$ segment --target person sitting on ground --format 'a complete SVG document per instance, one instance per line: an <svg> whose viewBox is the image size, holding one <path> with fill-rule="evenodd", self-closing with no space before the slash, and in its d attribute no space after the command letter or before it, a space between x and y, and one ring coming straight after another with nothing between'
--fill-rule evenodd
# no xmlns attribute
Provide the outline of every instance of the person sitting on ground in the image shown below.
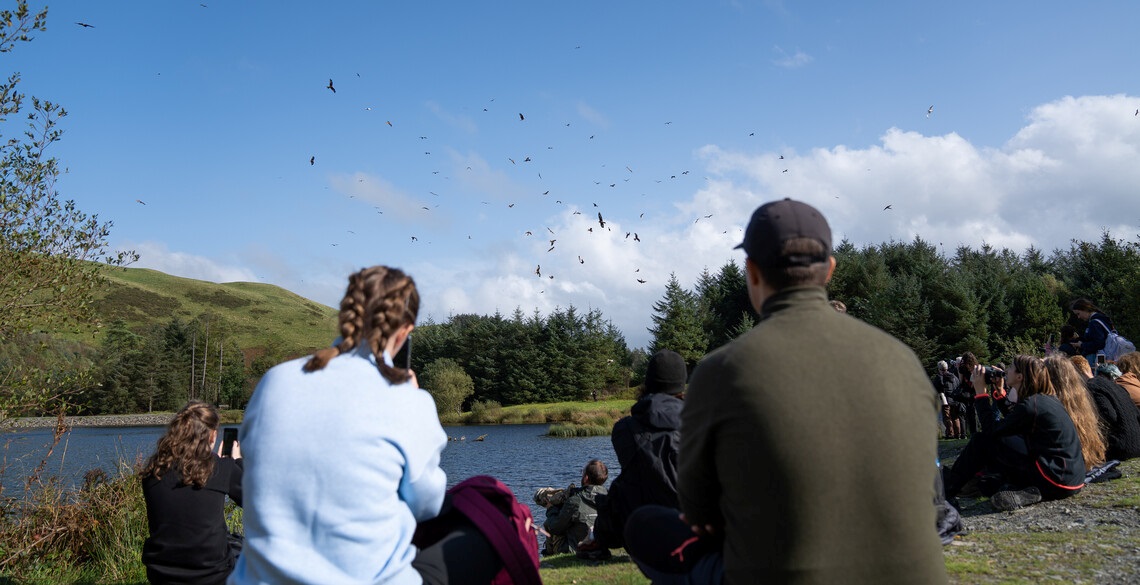
<svg viewBox="0 0 1140 585"><path fill-rule="evenodd" d="M545 530L553 536L565 536L568 551L576 551L578 543L590 536L597 516L598 498L608 493L604 485L608 478L608 469L602 461L595 459L588 461L582 473L582 487L569 494L560 508L547 507L547 518L544 524Z"/></svg>
<svg viewBox="0 0 1140 585"><path fill-rule="evenodd" d="M1115 364L1122 372L1121 376L1114 381L1125 389L1133 403L1140 409L1140 352L1130 352L1121 356L1116 360Z"/></svg>
<svg viewBox="0 0 1140 585"><path fill-rule="evenodd" d="M914 352L887 333L830 307L825 289L836 267L830 227L820 211L802 202L786 199L764 204L754 211L739 247L745 249L746 286L751 305L760 317L754 328L707 355L697 364L686 390L678 465L678 491L681 510L651 504L635 510L625 526L626 551L653 583L831 583L880 585L948 582L935 520L938 409L927 375Z"/></svg>
<svg viewBox="0 0 1140 585"><path fill-rule="evenodd" d="M1094 468L1104 463L1106 447L1098 415L1082 376L1068 359L1061 356L1051 356L1044 359L1050 379L1053 395L1057 397L1065 408L1076 429L1081 446L1086 471Z"/></svg>
<svg viewBox="0 0 1140 585"><path fill-rule="evenodd" d="M606 556L608 549L625 547L623 533L630 514L639 507L650 504L678 507L677 483L677 460L680 443L681 414L687 375L686 364L681 354L663 348L650 357L642 394L631 408L631 414L614 423L611 440L622 471L611 484L607 497L601 501L594 533L596 542L581 542L579 554L593 550L604 551L590 557Z"/></svg>
<svg viewBox="0 0 1140 585"><path fill-rule="evenodd" d="M416 530L444 512L447 476L440 466L441 453L448 443L431 394L419 387L413 370L395 366L392 359L414 328L421 299L413 279L399 269L375 265L350 274L338 317L339 338L329 347L305 357L278 364L263 375L245 411L240 436L245 457L245 548L230 578L230 585L279 583L490 583L505 567L497 546L472 521L458 516L447 532L422 548L412 544ZM537 537L528 524L529 540Z"/></svg>
<svg viewBox="0 0 1140 585"><path fill-rule="evenodd" d="M1104 376L1094 376L1087 361L1083 356L1076 355L1070 358L1077 371L1081 373L1096 408L1105 439L1105 458L1123 461L1140 456L1140 411L1132 401L1124 389Z"/></svg>
<svg viewBox="0 0 1140 585"><path fill-rule="evenodd" d="M558 515L567 498L579 488L572 482L567 488L542 487L537 490L534 495L534 502L545 509L546 518L550 519ZM540 531L545 538L540 554L544 556L568 553L570 549L565 535L554 535L544 530Z"/></svg>
<svg viewBox="0 0 1140 585"><path fill-rule="evenodd" d="M944 468L944 486L947 498L953 501L971 479L984 470L998 475L1002 481L996 483L997 491L983 491L983 496L992 494L991 503L995 509L1008 511L1045 500L1061 499L1076 494L1083 488L1086 469L1077 429L1062 403L1053 394L1050 378L1043 359L1020 354L1006 371L1009 400L1016 404L992 433L985 433L972 437L951 468ZM984 369L977 365L972 375L976 385L984 384Z"/></svg>
<svg viewBox="0 0 1140 585"><path fill-rule="evenodd" d="M212 405L199 401L191 401L174 416L140 474L150 536L144 542L142 556L149 582L155 584L193 583L223 584L234 566L242 547L242 536L228 533L225 517L225 501L227 496L238 506L242 506L242 464L240 446L235 441L231 457L221 457L221 445L216 453L213 448L218 436L219 414Z"/></svg>

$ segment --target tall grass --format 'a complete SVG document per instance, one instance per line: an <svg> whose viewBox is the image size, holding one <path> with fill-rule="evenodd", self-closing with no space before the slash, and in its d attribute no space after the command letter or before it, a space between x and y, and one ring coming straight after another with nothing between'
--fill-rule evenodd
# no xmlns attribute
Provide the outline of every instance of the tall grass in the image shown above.
<svg viewBox="0 0 1140 585"><path fill-rule="evenodd" d="M24 496L5 501L0 528L0 570L4 576L23 582L145 582L146 578L140 555L148 530L141 484L133 470L124 469L117 477L110 478L100 470L89 472L82 487L77 491L65 489L57 479L38 481L27 489Z"/></svg>

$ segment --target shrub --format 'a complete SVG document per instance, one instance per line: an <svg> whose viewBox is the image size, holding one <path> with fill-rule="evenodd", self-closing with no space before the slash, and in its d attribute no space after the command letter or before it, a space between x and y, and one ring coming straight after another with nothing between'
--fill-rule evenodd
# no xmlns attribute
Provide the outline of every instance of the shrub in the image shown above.
<svg viewBox="0 0 1140 585"><path fill-rule="evenodd" d="M611 430L610 426L597 425L591 424L552 424L548 430L547 436L562 438L598 436L608 436Z"/></svg>
<svg viewBox="0 0 1140 585"><path fill-rule="evenodd" d="M498 402L491 400L486 401L476 401L472 404L470 413L467 418L467 424L491 424L498 423L502 418L502 407Z"/></svg>

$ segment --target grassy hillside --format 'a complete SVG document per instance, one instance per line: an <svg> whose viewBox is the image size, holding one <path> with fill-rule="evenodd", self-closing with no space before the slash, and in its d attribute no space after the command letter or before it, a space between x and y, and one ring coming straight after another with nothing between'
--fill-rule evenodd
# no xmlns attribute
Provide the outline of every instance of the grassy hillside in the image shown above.
<svg viewBox="0 0 1140 585"><path fill-rule="evenodd" d="M187 321L210 314L242 348L278 348L289 354L302 354L327 346L335 335L337 310L302 297L276 286L256 283L231 283L219 284L173 276L149 269L131 268L107 268L105 273L110 285L96 297L95 309L104 326L121 318L134 330L153 323L166 324L174 317Z"/></svg>

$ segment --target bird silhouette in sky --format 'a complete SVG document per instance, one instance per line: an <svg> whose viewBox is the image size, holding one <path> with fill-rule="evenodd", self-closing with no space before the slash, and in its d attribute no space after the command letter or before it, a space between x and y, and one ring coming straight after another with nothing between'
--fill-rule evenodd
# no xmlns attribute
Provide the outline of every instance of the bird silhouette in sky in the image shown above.
<svg viewBox="0 0 1140 585"><path fill-rule="evenodd" d="M639 242L641 241L637 233L634 233L634 240L635 242Z"/></svg>
<svg viewBox="0 0 1140 585"><path fill-rule="evenodd" d="M598 212L598 219L600 226L600 227L604 228L605 227L605 223L602 216L601 212Z"/></svg>
<svg viewBox="0 0 1140 585"><path fill-rule="evenodd" d="M641 279L636 279L638 283L644 284L648 281Z"/></svg>
<svg viewBox="0 0 1140 585"><path fill-rule="evenodd" d="M526 120L525 119L524 114L520 113L519 114L520 121Z"/></svg>
<svg viewBox="0 0 1140 585"><path fill-rule="evenodd" d="M85 28L94 28L94 26L87 23L81 22L76 22L75 24Z"/></svg>
<svg viewBox="0 0 1140 585"><path fill-rule="evenodd" d="M145 205L146 205L146 203L140 199L136 199L135 201L140 204Z"/></svg>
<svg viewBox="0 0 1140 585"><path fill-rule="evenodd" d="M411 241L416 242L414 241L418 241L418 238L415 236L411 236Z"/></svg>
<svg viewBox="0 0 1140 585"><path fill-rule="evenodd" d="M390 127L394 126L393 125L391 121L386 121L387 125Z"/></svg>
<svg viewBox="0 0 1140 585"><path fill-rule="evenodd" d="M336 90L333 83L333 80L330 78L328 82L327 89L331 90L335 95L336 91Z"/></svg>
<svg viewBox="0 0 1140 585"><path fill-rule="evenodd" d="M315 156L311 156L310 159L310 164L312 167L315 163Z"/></svg>
<svg viewBox="0 0 1140 585"><path fill-rule="evenodd" d="M892 205L890 203L883 208L883 210L890 210L892 209Z"/></svg>
<svg viewBox="0 0 1140 585"><path fill-rule="evenodd" d="M580 264L584 264L584 260L579 254L578 259L578 260Z"/></svg>
<svg viewBox="0 0 1140 585"><path fill-rule="evenodd" d="M541 268L540 264L538 265L536 265L535 274L540 277L541 277Z"/></svg>
<svg viewBox="0 0 1140 585"><path fill-rule="evenodd" d="M928 118L932 115L934 107L932 104L928 109L926 113L926 118Z"/></svg>

